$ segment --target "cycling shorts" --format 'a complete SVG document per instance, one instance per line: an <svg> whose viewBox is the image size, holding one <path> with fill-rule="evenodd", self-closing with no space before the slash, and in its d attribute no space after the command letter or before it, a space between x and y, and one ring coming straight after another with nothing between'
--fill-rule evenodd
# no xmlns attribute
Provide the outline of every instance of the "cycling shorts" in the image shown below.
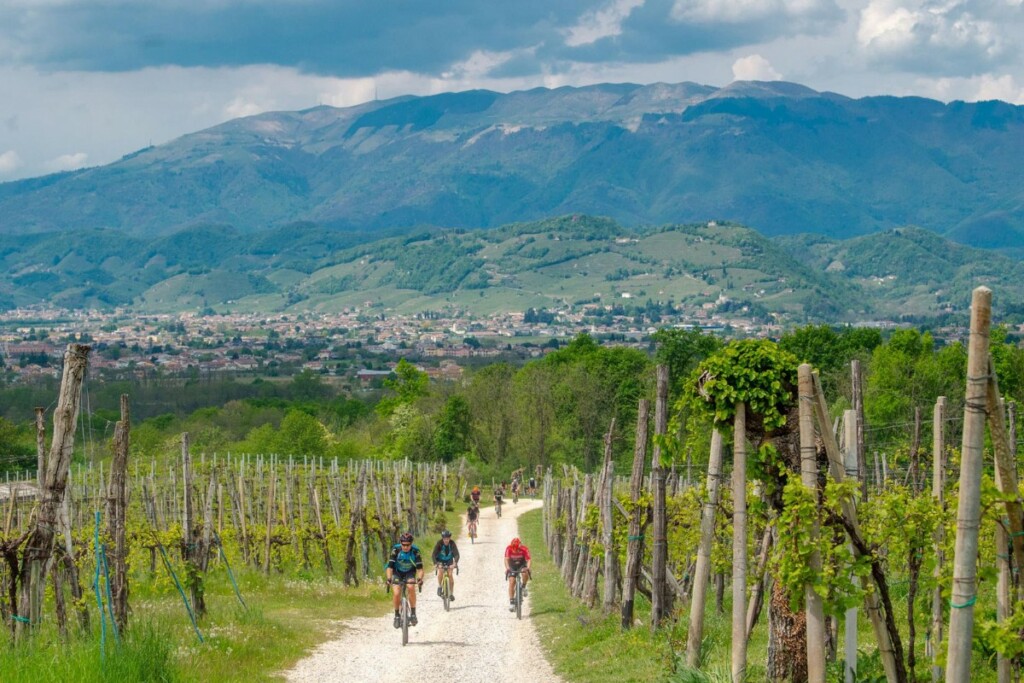
<svg viewBox="0 0 1024 683"><path fill-rule="evenodd" d="M392 574L392 578L393 582L399 582L403 581L408 582L416 580L416 569L414 568L409 571L405 572L394 570Z"/></svg>

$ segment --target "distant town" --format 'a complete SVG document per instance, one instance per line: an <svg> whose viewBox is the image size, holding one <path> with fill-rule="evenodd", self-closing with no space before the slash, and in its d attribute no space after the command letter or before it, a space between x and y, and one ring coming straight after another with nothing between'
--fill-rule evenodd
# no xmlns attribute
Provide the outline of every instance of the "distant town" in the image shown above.
<svg viewBox="0 0 1024 683"><path fill-rule="evenodd" d="M652 334L661 328L697 328L731 337L778 337L783 331L781 325L760 323L732 312L720 315L710 305L687 317L671 312L653 317L626 315L614 306L595 305L576 311L533 310L482 317L453 312L426 312L411 316L392 315L375 307L330 313L304 312L281 314L143 314L127 311L86 311L31 307L0 312L0 374L7 382L18 383L58 376L63 351L70 341L91 344L90 374L104 378L125 379L159 375L184 376L218 373L288 377L305 370L333 377L354 389L380 385L400 358L409 358L435 379L458 379L465 367L499 360L522 361L545 355L584 331L605 344L649 348ZM936 338L954 341L963 337L962 328L947 328L936 332ZM864 326L887 328L898 326L894 321L868 322Z"/></svg>

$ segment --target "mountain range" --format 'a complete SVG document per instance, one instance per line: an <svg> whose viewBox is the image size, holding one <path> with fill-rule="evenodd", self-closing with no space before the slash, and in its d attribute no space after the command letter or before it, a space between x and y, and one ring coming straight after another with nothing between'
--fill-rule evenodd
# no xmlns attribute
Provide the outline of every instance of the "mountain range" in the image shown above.
<svg viewBox="0 0 1024 683"><path fill-rule="evenodd" d="M738 82L722 88L693 84L611 84L499 93L481 90L375 101L348 108L317 107L303 111L268 113L236 120L136 152L106 166L0 184L0 236L10 237L56 232L130 239L145 244L201 226L228 226L240 235L290 233L296 241L321 239L321 229L342 245L430 227L488 228L568 214L604 215L629 228L714 221L740 223L768 236L814 233L839 240L912 225L964 244L1024 255L1024 188L1019 164L1024 155L1024 107L1001 102L947 103L913 97L852 98L782 82Z"/></svg>

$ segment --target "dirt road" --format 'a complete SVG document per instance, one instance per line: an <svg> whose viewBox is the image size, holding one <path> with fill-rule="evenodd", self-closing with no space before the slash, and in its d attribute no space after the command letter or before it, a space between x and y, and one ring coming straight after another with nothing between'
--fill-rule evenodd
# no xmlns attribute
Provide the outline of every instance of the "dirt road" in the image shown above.
<svg viewBox="0 0 1024 683"><path fill-rule="evenodd" d="M437 537L432 535L415 539L428 566L424 589L417 606L419 625L411 629L409 645L402 647L400 631L393 628L390 601L381 589L382 613L380 617L353 619L344 623L345 630L340 638L323 644L286 674L289 681L304 682L332 681L418 683L502 679L520 673L532 682L560 682L544 658L536 632L530 618L531 598L525 600L522 621L509 611L503 560L505 547L517 532L516 516L540 506L540 501L521 499L518 504L506 503L500 520L489 507L483 510L476 544L471 544L467 536L457 540L461 558L451 610L446 613L436 593L436 580L430 575L429 556Z"/></svg>

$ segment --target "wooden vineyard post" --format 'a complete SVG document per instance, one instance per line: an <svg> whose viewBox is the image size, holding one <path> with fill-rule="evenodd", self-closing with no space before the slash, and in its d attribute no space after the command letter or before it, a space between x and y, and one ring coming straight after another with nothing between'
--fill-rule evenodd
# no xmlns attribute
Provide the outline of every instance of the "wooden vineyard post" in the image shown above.
<svg viewBox="0 0 1024 683"><path fill-rule="evenodd" d="M973 291L972 299L970 337L968 351L967 382L961 460L959 498L955 546L946 676L947 683L960 683L970 680L970 667L974 621L974 606L976 599L976 569L978 553L978 535L980 523L980 496L986 408L989 338L991 319L991 289L979 287Z"/></svg>
<svg viewBox="0 0 1024 683"><path fill-rule="evenodd" d="M121 418L115 425L113 441L113 458L111 466L111 476L108 497L107 516L109 533L113 541L111 588L114 618L119 632L123 633L127 630L128 612L128 591L126 528L126 516L128 503L127 484L127 471L130 440L130 415L127 394L122 394L120 398L120 408Z"/></svg>
<svg viewBox="0 0 1024 683"><path fill-rule="evenodd" d="M271 469L268 477L269 481L267 502L266 509L266 525L265 548L263 570L264 574L269 574L271 561L272 535L275 517L274 512L276 481L276 473Z"/></svg>
<svg viewBox="0 0 1024 683"><path fill-rule="evenodd" d="M35 414L36 439L37 447L37 483L40 493L39 492L40 499L44 480L45 466L45 408L41 407L35 407Z"/></svg>
<svg viewBox="0 0 1024 683"><path fill-rule="evenodd" d="M814 380L811 365L804 363L798 367L799 395L799 422L801 465L801 481L817 504L818 486L817 448L815 441L814 418ZM808 583L805 588L808 677L809 683L823 683L825 679L825 624L822 598L816 593L812 584ZM816 551L810 557L811 570L815 575L821 572L821 555ZM811 543L817 544L819 532L817 517L812 524ZM822 426L823 431L828 429L827 424Z"/></svg>
<svg viewBox="0 0 1024 683"><path fill-rule="evenodd" d="M1013 455L1015 447L1009 439L1009 432L1005 422L1002 402L1000 398L997 378L993 361L990 355L988 359L987 398L988 422L995 455L996 471L995 482L1005 499L1006 521L1009 530L1008 549L1012 549L1015 567L1024 567L1024 511L1019 498L1015 464ZM1024 601L1024 585L1021 585L1022 592L1016 598Z"/></svg>
<svg viewBox="0 0 1024 683"><path fill-rule="evenodd" d="M65 354L61 387L54 415L53 436L49 456L46 460L46 468L36 522L26 541L18 574L19 585L18 604L11 607L21 619L15 620L15 631L17 636L24 636L40 620L47 567L52 555L59 513L65 494L81 397L81 387L85 377L90 346L70 343Z"/></svg>
<svg viewBox="0 0 1024 683"><path fill-rule="evenodd" d="M203 617L206 611L205 606L203 580L200 556L201 550L193 504L193 476L191 459L189 433L183 433L181 439L183 494L182 499L182 531L183 557L186 568L186 581L189 587L192 606L197 619Z"/></svg>
<svg viewBox="0 0 1024 683"><path fill-rule="evenodd" d="M605 553L604 565L603 608L607 613L614 609L619 570L618 563L618 553L614 543L613 513L612 504L614 497L614 464L612 456L612 440L614 433L615 419L613 418L605 439L604 468L604 482L601 501L602 539Z"/></svg>
<svg viewBox="0 0 1024 683"><path fill-rule="evenodd" d="M944 509L945 465L945 453L944 432L946 397L939 396L933 410L933 465L932 496L940 509ZM937 662L943 635L943 614L941 588L938 584L933 588L931 626L926 646L926 654L933 658L932 681L936 683L942 678L942 669ZM938 524L935 531L934 548L936 559L934 574L937 581L941 576L944 559L943 545L944 541L943 526Z"/></svg>
<svg viewBox="0 0 1024 683"><path fill-rule="evenodd" d="M744 683L746 676L747 637L746 632L747 533L746 476L746 414L745 405L742 401L735 404L733 451L734 455L732 484L733 504L733 528L732 647L731 670L733 683Z"/></svg>
<svg viewBox="0 0 1024 683"><path fill-rule="evenodd" d="M701 532L696 561L691 602L689 627L687 635L687 666L695 669L699 666L702 641L707 591L711 565L711 554L714 540L715 520L719 499L719 487L723 449L721 433L716 429L712 433L705 495L701 519Z"/></svg>
<svg viewBox="0 0 1024 683"><path fill-rule="evenodd" d="M856 607L852 607L846 610L844 628L844 677L845 683L854 683L856 679L857 663L857 633L858 611ZM844 431L846 475L857 480L859 468L860 456L857 450L857 414L855 410L845 410L844 415Z"/></svg>
<svg viewBox="0 0 1024 683"><path fill-rule="evenodd" d="M657 368L657 378L655 416L655 443L652 456L653 525L652 566L652 600L651 623L652 631L660 627L662 622L666 617L667 528L665 474L661 464L661 449L658 438L663 436L667 430L668 367L660 364Z"/></svg>
<svg viewBox="0 0 1024 683"><path fill-rule="evenodd" d="M641 494L644 467L646 460L646 449L648 437L649 403L646 399L640 399L638 409L635 448L630 483L630 498L632 505L630 511L628 531L626 568L623 583L623 598L621 614L622 619L621 624L625 630L633 626L634 599L643 551L641 524L641 513L638 502Z"/></svg>
<svg viewBox="0 0 1024 683"><path fill-rule="evenodd" d="M858 475L860 479L862 500L867 501L869 489L868 484L868 472L866 464L866 458L864 430L863 382L860 361L855 359L851 361L852 400L856 423L856 446L858 459L857 463ZM876 460L876 470L878 469Z"/></svg>

